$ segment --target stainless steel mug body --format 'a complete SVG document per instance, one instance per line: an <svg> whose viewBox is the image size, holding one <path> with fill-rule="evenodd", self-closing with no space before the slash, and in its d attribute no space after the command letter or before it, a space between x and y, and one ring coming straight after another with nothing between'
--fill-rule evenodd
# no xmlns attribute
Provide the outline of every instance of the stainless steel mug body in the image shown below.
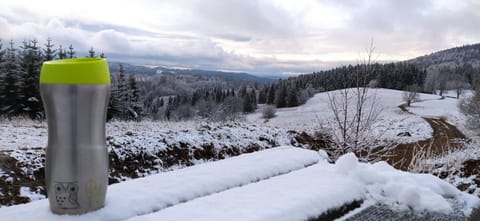
<svg viewBox="0 0 480 221"><path fill-rule="evenodd" d="M79 214L98 209L104 206L108 182L108 154L106 146L105 131L106 111L110 94L110 85L106 84L40 84L42 99L45 107L48 125L48 145L46 149L46 164L45 175L48 198L52 212L59 214Z"/></svg>

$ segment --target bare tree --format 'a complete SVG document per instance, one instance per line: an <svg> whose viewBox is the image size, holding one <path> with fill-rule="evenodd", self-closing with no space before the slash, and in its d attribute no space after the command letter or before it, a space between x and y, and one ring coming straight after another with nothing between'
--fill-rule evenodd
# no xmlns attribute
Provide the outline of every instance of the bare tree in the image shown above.
<svg viewBox="0 0 480 221"><path fill-rule="evenodd" d="M454 89L456 93L456 98L459 99L460 97L464 92L464 90L470 88L470 86L467 81L466 77L462 74L461 73L457 73L452 76L452 80L448 83L450 83L450 88Z"/></svg>
<svg viewBox="0 0 480 221"><path fill-rule="evenodd" d="M439 96L444 97L444 94L443 94L447 88L447 84L448 76L451 75L451 69L447 67L443 67L441 68L440 68L438 77L439 77L438 87L437 87L439 91Z"/></svg>
<svg viewBox="0 0 480 221"><path fill-rule="evenodd" d="M332 136L332 140L335 146L335 150L333 154L335 158L348 152L357 152L363 160L370 161L371 159L379 149L375 147L374 141L371 135L373 125L377 121L380 111L376 101L376 90L370 93L367 85L369 77L372 73L372 59L374 50L373 41L367 51L367 57L363 62L362 71L356 73L353 79L345 79L344 84L344 89L339 90L328 93L329 108L333 114L333 119L328 121L328 128ZM353 82L354 88L347 88Z"/></svg>
<svg viewBox="0 0 480 221"><path fill-rule="evenodd" d="M407 101L407 106L410 106L411 104L412 103L418 101L419 97L419 93L420 87L416 84L412 84L414 85L408 85L405 90L403 94L403 99L406 103Z"/></svg>
<svg viewBox="0 0 480 221"><path fill-rule="evenodd" d="M473 96L467 98L461 99L459 103L458 104L461 111L463 113L467 116L467 124L466 126L472 129L476 130L480 129L480 87L477 86Z"/></svg>

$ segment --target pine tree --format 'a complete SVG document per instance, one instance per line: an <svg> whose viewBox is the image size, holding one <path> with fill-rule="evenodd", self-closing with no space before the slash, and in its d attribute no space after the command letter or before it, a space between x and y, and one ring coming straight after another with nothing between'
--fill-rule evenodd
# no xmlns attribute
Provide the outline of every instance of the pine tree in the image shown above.
<svg viewBox="0 0 480 221"><path fill-rule="evenodd" d="M121 102L119 99L120 93L118 89L116 84L114 83L115 84L111 84L111 90L110 97L107 109L107 121L111 121L112 119L117 118L121 115ZM111 82L114 82L112 78L111 76Z"/></svg>
<svg viewBox="0 0 480 221"><path fill-rule="evenodd" d="M122 63L119 66L119 72L117 76L116 77L116 85L118 92L117 97L119 101L120 110L119 108L120 113L119 118L126 120L130 118L131 114L133 114L130 107L130 99L131 99L129 87L127 80L125 77L125 71Z"/></svg>
<svg viewBox="0 0 480 221"><path fill-rule="evenodd" d="M131 75L129 75L128 83L129 93L129 107L133 112L132 114L135 120L141 120L141 116L143 111L143 106L139 100L139 91L137 85L137 83L132 73Z"/></svg>
<svg viewBox="0 0 480 221"><path fill-rule="evenodd" d="M266 102L268 104L274 104L275 102L275 94L276 96L275 86L273 85L271 85L268 90Z"/></svg>
<svg viewBox="0 0 480 221"><path fill-rule="evenodd" d="M258 97L258 103L261 104L265 104L267 99L267 87L263 87L260 91Z"/></svg>
<svg viewBox="0 0 480 221"><path fill-rule="evenodd" d="M286 86L284 83L280 85L278 90L275 96L275 104L277 108L287 107L286 106L287 102L286 104L287 90Z"/></svg>
<svg viewBox="0 0 480 221"><path fill-rule="evenodd" d="M299 105L298 98L297 90L293 87L291 87L288 91L287 98L286 102L288 107L294 107Z"/></svg>
<svg viewBox="0 0 480 221"><path fill-rule="evenodd" d="M247 90L246 86L242 86L239 91L238 93L239 97L243 98L244 97L246 96Z"/></svg>
<svg viewBox="0 0 480 221"><path fill-rule="evenodd" d="M3 43L1 38L0 41L0 94L4 94L4 85L5 73L4 69L5 57L5 49L3 49ZM2 100L0 95L0 111L4 105L3 104L3 98Z"/></svg>
<svg viewBox="0 0 480 221"><path fill-rule="evenodd" d="M21 79L20 92L22 97L23 113L33 119L43 119L44 116L43 111L43 106L42 101L40 96L39 85L39 80L40 70L42 62L42 58L40 50L37 44L39 42L34 39L28 42L24 41L21 48L22 50L20 55Z"/></svg>
<svg viewBox="0 0 480 221"><path fill-rule="evenodd" d="M5 62L3 63L4 77L3 83L4 85L3 92L0 96L0 98L3 102L0 113L8 117L15 116L21 114L22 108L22 103L21 98L19 91L19 80L20 70L19 61L17 56L17 52L14 46L14 42L10 40L10 46L11 47L7 48Z"/></svg>
<svg viewBox="0 0 480 221"><path fill-rule="evenodd" d="M104 53L103 51L99 56L101 58L106 58L105 54Z"/></svg>
<svg viewBox="0 0 480 221"><path fill-rule="evenodd" d="M256 93L254 89L252 88L248 88L250 89L246 90L245 94L243 97L243 112L248 113L254 112L256 108Z"/></svg>
<svg viewBox="0 0 480 221"><path fill-rule="evenodd" d="M56 50L52 48L55 46L52 43L52 41L49 37L47 40L47 44L46 42L45 47L43 50L44 58L45 61L49 61L55 59L56 55Z"/></svg>
<svg viewBox="0 0 480 221"><path fill-rule="evenodd" d="M63 59L67 58L67 54L66 49L63 49L61 44L58 49L58 55L59 59Z"/></svg>
<svg viewBox="0 0 480 221"><path fill-rule="evenodd" d="M89 53L88 57L93 58L97 57L96 56L96 53L93 48L92 46L91 49L87 52Z"/></svg>
<svg viewBox="0 0 480 221"><path fill-rule="evenodd" d="M73 46L71 44L68 49L68 53L67 51L66 53L69 59L70 58L75 58L76 51L75 53Z"/></svg>

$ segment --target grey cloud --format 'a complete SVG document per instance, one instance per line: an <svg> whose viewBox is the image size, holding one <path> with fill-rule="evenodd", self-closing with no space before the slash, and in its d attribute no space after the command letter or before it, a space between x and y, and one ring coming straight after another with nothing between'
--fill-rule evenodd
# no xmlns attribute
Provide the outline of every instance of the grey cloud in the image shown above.
<svg viewBox="0 0 480 221"><path fill-rule="evenodd" d="M220 35L237 35L259 37L276 37L280 36L285 37L291 36L295 31L294 19L290 17L287 11L276 7L272 4L266 1L246 0L236 0L226 1L222 0L202 1L187 1L191 11L197 19L186 26L193 29L199 29L207 34Z"/></svg>
<svg viewBox="0 0 480 221"><path fill-rule="evenodd" d="M251 40L252 40L252 38L248 36L243 35L229 34L219 34L214 36L216 37L228 40L240 42L247 42Z"/></svg>
<svg viewBox="0 0 480 221"><path fill-rule="evenodd" d="M455 8L438 7L435 0L404 1L392 0L373 1L365 0L347 0L343 1L323 0L318 2L335 7L347 18L345 25L337 27L321 27L317 24L305 24L299 12L293 13L285 8L278 7L274 2L249 0L213 0L209 1L197 0L181 0L159 3L152 0L150 11L161 9L165 4L174 9L179 9L181 15L157 25L155 20L147 21L139 27L149 27L148 30L104 22L86 20L82 21L74 18L53 18L46 16L42 17L28 9L16 8L3 9L0 13L0 38L13 38L18 42L26 38L35 37L42 43L50 36L57 44L67 46L72 44L80 55L86 54L91 45L99 52L104 52L109 58L146 64L181 66L206 69L240 70L258 74L297 73L306 73L357 61L327 62L312 60L312 56L326 54L358 53L360 59L373 36L378 53L395 55L421 51L429 52L454 46L462 42L480 40L480 24L479 3L473 0L460 1ZM310 56L302 61L275 58L282 55ZM235 46L244 47L245 51L255 51L256 55L237 54ZM257 58L261 55L269 56L264 58ZM229 42L222 45L218 42ZM228 51L221 46L229 47Z"/></svg>
<svg viewBox="0 0 480 221"><path fill-rule="evenodd" d="M331 3L350 13L350 17L346 29L336 30L331 33L330 39L334 39L333 35L339 37L333 42L338 43L342 42L349 46L367 45L370 38L374 38L380 50L389 53L396 53L409 50L428 51L446 48L454 46L460 42L459 38L466 37L478 40L480 33L479 27L480 25L480 15L474 5L473 0L463 6L459 3L456 9L435 6L435 1L431 0L411 1L413 0L404 1L386 0L384 1L360 1L355 8L348 4Z"/></svg>

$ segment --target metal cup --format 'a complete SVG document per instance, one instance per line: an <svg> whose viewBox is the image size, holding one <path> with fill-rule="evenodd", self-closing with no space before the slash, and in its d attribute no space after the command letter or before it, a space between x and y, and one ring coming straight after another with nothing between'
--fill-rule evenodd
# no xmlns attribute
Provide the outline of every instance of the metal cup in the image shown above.
<svg viewBox="0 0 480 221"><path fill-rule="evenodd" d="M45 62L42 67L40 82L40 90L47 117L48 127L48 145L46 149L46 164L45 175L47 191L51 212L58 214L81 214L104 207L108 181L108 156L105 137L105 125L107 108L110 92L110 81L107 63L105 59L96 59L82 58L80 59L68 59Z"/></svg>

